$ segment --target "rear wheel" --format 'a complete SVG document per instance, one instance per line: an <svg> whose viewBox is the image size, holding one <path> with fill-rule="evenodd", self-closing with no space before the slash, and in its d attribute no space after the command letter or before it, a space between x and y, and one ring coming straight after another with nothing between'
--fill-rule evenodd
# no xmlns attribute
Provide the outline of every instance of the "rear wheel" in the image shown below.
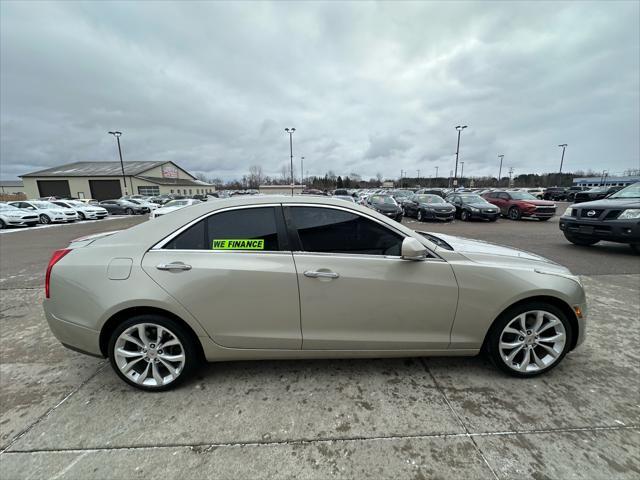
<svg viewBox="0 0 640 480"><path fill-rule="evenodd" d="M570 242L576 245L585 246L589 246L597 244L600 241L597 239L588 238L584 237L580 237L569 234L565 232L564 234L566 239Z"/></svg>
<svg viewBox="0 0 640 480"><path fill-rule="evenodd" d="M561 310L552 305L540 302L531 302L508 309L493 323L487 338L487 350L494 364L502 370L512 375L520 377L529 377L541 374L555 367L569 351L573 336L573 332L569 321Z"/></svg>
<svg viewBox="0 0 640 480"><path fill-rule="evenodd" d="M126 215L133 215L134 213L132 209L131 208L127 208L125 211Z"/></svg>
<svg viewBox="0 0 640 480"><path fill-rule="evenodd" d="M464 221L469 221L470 219L470 215L468 211L466 210L462 210L460 216L461 220Z"/></svg>
<svg viewBox="0 0 640 480"><path fill-rule="evenodd" d="M41 214L39 217L40 221L40 223L45 224L50 224L51 222L51 220L49 216L45 214Z"/></svg>
<svg viewBox="0 0 640 480"><path fill-rule="evenodd" d="M514 206L509 209L508 213L508 217L512 220L519 220L521 217L521 213L519 208L515 206Z"/></svg>
<svg viewBox="0 0 640 480"><path fill-rule="evenodd" d="M184 380L198 364L197 347L192 336L179 324L171 319L155 315L140 315L125 321L115 329L110 338L108 350L111 365L118 376L133 387L149 391L159 391L171 389Z"/></svg>

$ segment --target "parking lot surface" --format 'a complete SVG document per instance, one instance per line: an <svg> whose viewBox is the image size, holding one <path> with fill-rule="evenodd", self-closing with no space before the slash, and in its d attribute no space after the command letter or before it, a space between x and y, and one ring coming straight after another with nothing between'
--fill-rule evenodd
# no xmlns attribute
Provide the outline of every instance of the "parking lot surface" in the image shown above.
<svg viewBox="0 0 640 480"><path fill-rule="evenodd" d="M210 364L174 392L151 394L128 388L112 371L107 361L78 354L63 348L48 330L41 307L44 270L51 251L82 235L127 227L146 219L138 216L119 219L0 234L0 475L4 478L213 478L506 478L638 478L640 474L640 330L640 260L626 245L600 245L586 249L569 244L558 230L556 218L548 222L500 220L494 224L480 222L443 224L404 222L412 228L476 238L529 250L555 260L583 276L589 304L589 324L586 342L548 374L532 379L514 379L499 372L484 357L242 362Z"/></svg>

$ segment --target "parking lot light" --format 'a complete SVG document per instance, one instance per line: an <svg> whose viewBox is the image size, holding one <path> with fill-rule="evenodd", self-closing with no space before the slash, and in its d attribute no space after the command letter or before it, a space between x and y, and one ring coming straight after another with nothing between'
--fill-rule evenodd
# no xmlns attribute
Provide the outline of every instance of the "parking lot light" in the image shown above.
<svg viewBox="0 0 640 480"><path fill-rule="evenodd" d="M293 167L293 163L292 142L292 136L296 129L292 127L293 128L285 128L285 133L286 131L289 135L290 139L290 166L291 172L290 170L291 186L291 194L293 197L294 191L294 186Z"/></svg>
<svg viewBox="0 0 640 480"><path fill-rule="evenodd" d="M457 180L458 162L459 156L460 140L462 129L463 131L466 127L467 129L467 125L461 126L459 125L455 127L458 133L457 139L456 158L453 185L454 191L456 190L457 184Z"/></svg>
<svg viewBox="0 0 640 480"><path fill-rule="evenodd" d="M122 132L118 131L110 131L107 133L112 135L116 138L117 142L118 149L121 166L122 175L124 187L125 195L128 195L127 187L126 183L126 179L123 162L121 148L119 139L122 134Z"/></svg>

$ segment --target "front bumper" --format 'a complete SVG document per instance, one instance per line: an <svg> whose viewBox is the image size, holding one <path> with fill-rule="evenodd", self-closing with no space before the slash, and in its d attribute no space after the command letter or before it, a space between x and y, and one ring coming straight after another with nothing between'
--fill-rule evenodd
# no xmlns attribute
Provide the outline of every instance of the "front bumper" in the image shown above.
<svg viewBox="0 0 640 480"><path fill-rule="evenodd" d="M445 221L452 221L455 217L455 210L451 211L443 211L425 210L424 213L426 219L431 219Z"/></svg>
<svg viewBox="0 0 640 480"><path fill-rule="evenodd" d="M495 212L487 212L482 210L480 211L469 211L471 218L476 219L493 219L498 217L500 213L498 209L496 209Z"/></svg>
<svg viewBox="0 0 640 480"><path fill-rule="evenodd" d="M556 207L551 208L545 207L539 207L534 209L528 210L522 210L522 217L533 218L549 218L553 217L556 213Z"/></svg>
<svg viewBox="0 0 640 480"><path fill-rule="evenodd" d="M5 221L6 224L12 226L19 226L17 227L23 226L23 227L35 225L39 223L39 219L37 217L35 218L30 219L10 218L6 218Z"/></svg>
<svg viewBox="0 0 640 480"><path fill-rule="evenodd" d="M586 218L580 218L561 216L559 224L560 230L567 234L581 237L621 243L640 243L640 221L636 219L624 220L590 220Z"/></svg>

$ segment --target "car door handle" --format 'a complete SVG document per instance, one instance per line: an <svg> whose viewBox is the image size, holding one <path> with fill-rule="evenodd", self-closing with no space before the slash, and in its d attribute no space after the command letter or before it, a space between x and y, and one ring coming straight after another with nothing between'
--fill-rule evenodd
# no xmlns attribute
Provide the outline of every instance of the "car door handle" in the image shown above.
<svg viewBox="0 0 640 480"><path fill-rule="evenodd" d="M306 277L313 278L339 278L340 275L338 273L326 271L305 271L304 274Z"/></svg>
<svg viewBox="0 0 640 480"><path fill-rule="evenodd" d="M184 271L191 270L193 266L180 262L171 262L173 263L164 264L160 264L155 267L159 270L163 270L172 271L174 270L179 271Z"/></svg>

